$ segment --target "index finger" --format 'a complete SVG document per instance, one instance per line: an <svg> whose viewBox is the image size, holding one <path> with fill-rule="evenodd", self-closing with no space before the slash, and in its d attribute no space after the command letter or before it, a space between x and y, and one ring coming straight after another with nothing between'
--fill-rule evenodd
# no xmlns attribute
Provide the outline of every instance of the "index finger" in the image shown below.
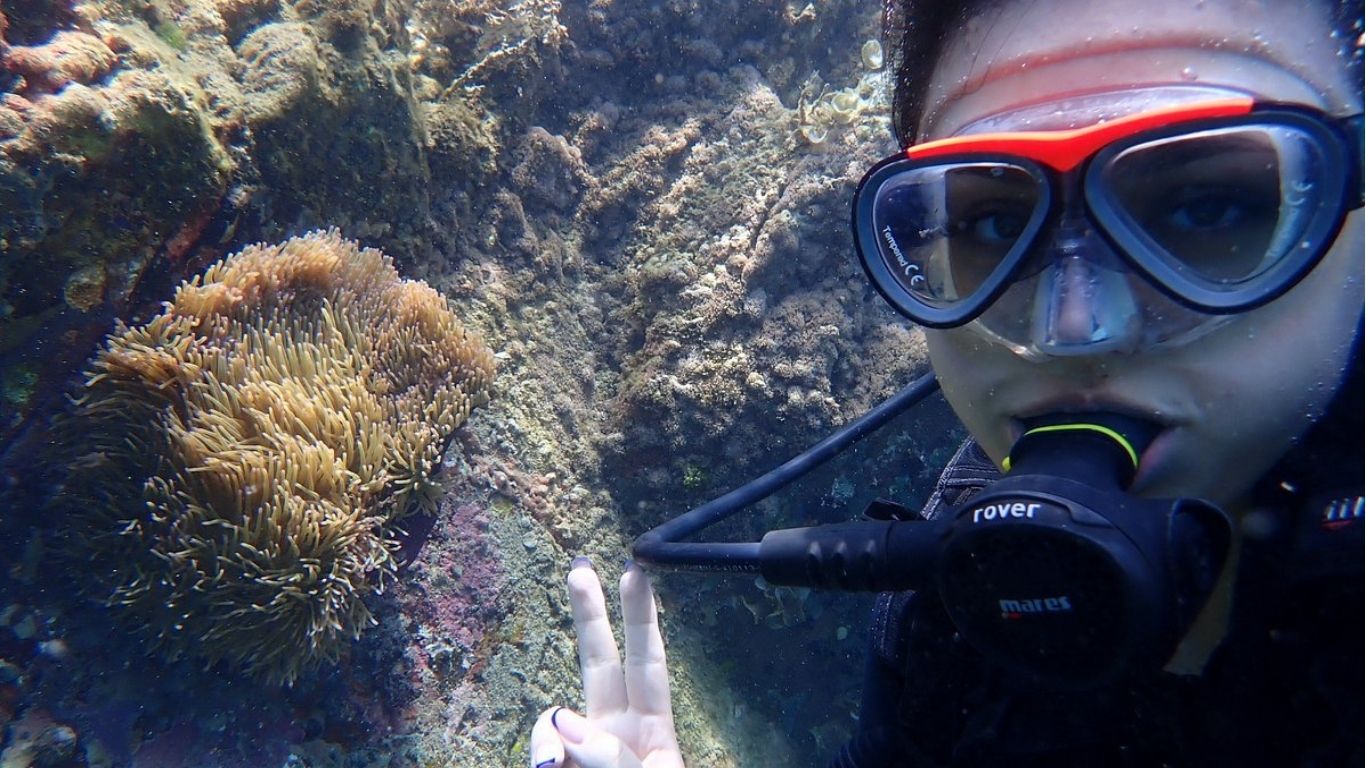
<svg viewBox="0 0 1366 768"><path fill-rule="evenodd" d="M631 564L621 578L620 585L626 649L625 681L630 708L641 714L671 716L670 697L665 652L659 627L655 602L648 577L638 565Z"/></svg>
<svg viewBox="0 0 1366 768"><path fill-rule="evenodd" d="M591 719L626 710L628 700L619 652L609 621L602 588L596 573L587 562L580 563L577 558L568 576L569 596L577 634L579 657L586 704L585 713Z"/></svg>

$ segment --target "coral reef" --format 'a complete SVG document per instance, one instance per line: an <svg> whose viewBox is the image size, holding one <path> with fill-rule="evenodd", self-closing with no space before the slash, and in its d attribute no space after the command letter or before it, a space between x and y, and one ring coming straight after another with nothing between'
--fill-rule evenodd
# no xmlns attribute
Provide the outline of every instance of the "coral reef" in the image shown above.
<svg viewBox="0 0 1366 768"><path fill-rule="evenodd" d="M559 588L569 556L586 552L610 568L635 532L788 457L909 380L925 365L921 336L897 322L868 288L847 243L847 196L866 163L888 153L886 123L863 109L815 152L797 134L800 116L754 68L742 66L691 82L687 89L647 109L598 98L562 126L535 126L509 141L491 212L474 228L453 228L443 250L467 255L443 284L498 345L505 392L475 428L490 462L471 468L499 510L490 529L505 549L513 596L500 626L527 626L525 631L486 634L504 640L473 676L449 684L445 708L420 700L414 739L424 754L459 753L458 765L514 765L526 759L513 748L524 734L502 721L511 700L514 718L576 697L573 649L563 636L569 620ZM816 764L812 741L829 746L851 727L855 695L796 709L792 702L808 700L797 681L784 688L784 665L816 664L841 692L858 684L858 637L836 638L831 623L860 626L862 603L770 598L746 581L733 582L693 577L661 580L664 627L678 671L675 708L688 757L703 765ZM925 479L907 448L921 447L914 439L893 444L823 480L859 489L837 505L818 489L808 498L832 520L857 513L871 477ZM761 681L755 669L728 665L729 651L757 640L776 658ZM762 514L741 536L764 524L801 524L801 503ZM942 441L947 430L936 426L919 440Z"/></svg>
<svg viewBox="0 0 1366 768"><path fill-rule="evenodd" d="M340 650L341 660L278 691L195 660L151 659L43 576L60 525L10 502L0 537L25 544L22 557L0 573L0 594L26 606L12 623L30 637L9 642L0 626L0 722L44 715L74 730L87 764L389 768L525 765L525 732L543 706L576 703L580 688L562 577L572 555L590 554L609 578L635 533L784 459L903 384L924 367L923 341L871 293L849 249L847 199L866 164L892 151L871 38L877 11L850 0L621 0L575 4L546 0L94 0L76 3L0 0L10 19L4 45L25 49L0 77L0 500L42 474L12 434L45 443L43 411L117 315L142 328L174 284L245 242L278 240L326 225L388 253L459 306L462 321L498 348L499 395L456 433L434 482L393 483L441 510L389 525L384 598L364 601L376 624ZM689 765L820 765L854 722L864 602L766 589L743 579L664 576L657 581L674 675L675 711ZM729 529L738 538L767 527L846 519L873 495L914 498L955 434L939 416L879 436ZM143 486L91 483L88 498L141 497ZM801 668L819 669L827 696L812 697ZM764 652L743 662L734 650L758 644ZM63 658L44 653L42 643L67 643Z"/></svg>
<svg viewBox="0 0 1366 768"><path fill-rule="evenodd" d="M841 128L858 122L863 112L875 112L881 96L881 77L866 74L851 88L833 90L814 73L804 85L797 109L798 117L798 135L808 144L814 147L823 147ZM874 70L880 68L880 58L876 59L879 67L873 67L865 51L864 61L867 69Z"/></svg>
<svg viewBox="0 0 1366 768"><path fill-rule="evenodd" d="M924 358L915 335L897 329L869 291L855 261L848 257L846 231L830 226L830 218L843 215L853 169L883 153L877 121L864 119L841 132L841 152L800 153L800 109L790 109L751 71L740 71L729 84L735 99L721 123L686 140L676 175L662 182L623 243L621 268L609 280L611 295L624 297L620 315L636 324L634 345L622 348L621 377L601 447L624 496L636 493L649 504L679 488L688 466L711 466L722 455L733 470L745 471L793 453L843 419L857 415L897 380L905 380ZM883 343L901 349L882 369L865 364Z"/></svg>
<svg viewBox="0 0 1366 768"><path fill-rule="evenodd" d="M497 123L485 105L456 97L440 100L441 85L415 79L404 52L410 44L401 12L375 16L375 3L250 0L48 3L14 0L0 7L0 361L8 376L0 393L0 456L58 405L62 382L75 372L113 319L151 307L175 284L244 241L282 238L316 227L338 227L405 259L424 253L432 224L427 197L432 172L478 184L498 146Z"/></svg>
<svg viewBox="0 0 1366 768"><path fill-rule="evenodd" d="M143 326L117 329L91 366L83 394L67 428L79 449L55 503L69 522L67 545L92 568L96 592L173 657L188 653L214 663L224 659L270 682L292 682L303 671L335 657L372 619L364 600L393 578L395 525L413 511L435 512L433 476L446 443L476 405L486 402L493 373L492 355L479 339L465 331L440 296L424 284L401 281L387 257L328 233L299 237L276 247L253 246L210 268L203 277L182 285L164 311Z"/></svg>
<svg viewBox="0 0 1366 768"><path fill-rule="evenodd" d="M557 0L520 0L514 3L495 0L416 0L413 9L414 20L411 65L448 84L447 93L460 89L478 92L492 84L499 85L524 79L534 65L544 56L553 56L568 37L568 31L560 22L561 3Z"/></svg>

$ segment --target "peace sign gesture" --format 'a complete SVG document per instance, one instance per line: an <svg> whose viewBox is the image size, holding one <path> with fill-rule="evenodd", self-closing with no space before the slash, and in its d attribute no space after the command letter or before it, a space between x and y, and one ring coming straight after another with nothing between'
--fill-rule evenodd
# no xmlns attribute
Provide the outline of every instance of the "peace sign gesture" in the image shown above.
<svg viewBox="0 0 1366 768"><path fill-rule="evenodd" d="M676 737L671 708L664 648L657 620L657 612L648 577L637 565L629 564L620 582L626 653L624 667L608 619L602 586L587 557L575 558L568 577L570 600L576 630L586 706L586 718L564 707L552 707L541 714L532 730L530 748L532 768L684 768Z"/></svg>

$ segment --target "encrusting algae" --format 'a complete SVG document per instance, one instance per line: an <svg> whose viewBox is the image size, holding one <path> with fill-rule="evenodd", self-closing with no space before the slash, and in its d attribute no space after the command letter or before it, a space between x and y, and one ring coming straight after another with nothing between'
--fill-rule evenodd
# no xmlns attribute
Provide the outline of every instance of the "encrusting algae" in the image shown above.
<svg viewBox="0 0 1366 768"><path fill-rule="evenodd" d="M276 246L253 245L211 267L204 275L182 285L161 313L142 327L116 329L91 365L82 394L66 427L75 457L55 503L68 520L69 551L83 559L96 591L171 656L194 655L212 663L225 660L270 683L291 683L304 671L330 660L373 619L363 600L393 576L396 523L412 511L435 512L433 473L453 433L476 407L487 401L494 370L493 356L482 340L464 329L438 293L424 283L402 280L386 255L343 239L334 231L301 236Z"/></svg>

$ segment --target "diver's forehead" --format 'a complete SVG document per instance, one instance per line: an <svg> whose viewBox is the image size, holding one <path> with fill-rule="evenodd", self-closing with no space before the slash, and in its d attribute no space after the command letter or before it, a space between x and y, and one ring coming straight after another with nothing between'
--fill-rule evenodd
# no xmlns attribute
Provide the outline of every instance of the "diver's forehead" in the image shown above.
<svg viewBox="0 0 1366 768"><path fill-rule="evenodd" d="M1025 131L1058 131L1087 127L1127 116L1186 104L1205 103L1219 99L1246 98L1252 94L1242 90L1210 86L1174 85L1127 87L1118 90L1075 93L1064 97L1027 105L1012 105L1003 111L978 117L955 128L953 135Z"/></svg>
<svg viewBox="0 0 1366 768"><path fill-rule="evenodd" d="M991 6L951 33L928 87L921 138L955 135L984 117L1077 95L1166 86L1216 87L1269 100L1306 104L1341 113L1360 111L1361 94L1350 85L1342 55L1351 55L1352 45L1333 37L1331 26L1319 5L1248 0L1074 0L1009 0Z"/></svg>

